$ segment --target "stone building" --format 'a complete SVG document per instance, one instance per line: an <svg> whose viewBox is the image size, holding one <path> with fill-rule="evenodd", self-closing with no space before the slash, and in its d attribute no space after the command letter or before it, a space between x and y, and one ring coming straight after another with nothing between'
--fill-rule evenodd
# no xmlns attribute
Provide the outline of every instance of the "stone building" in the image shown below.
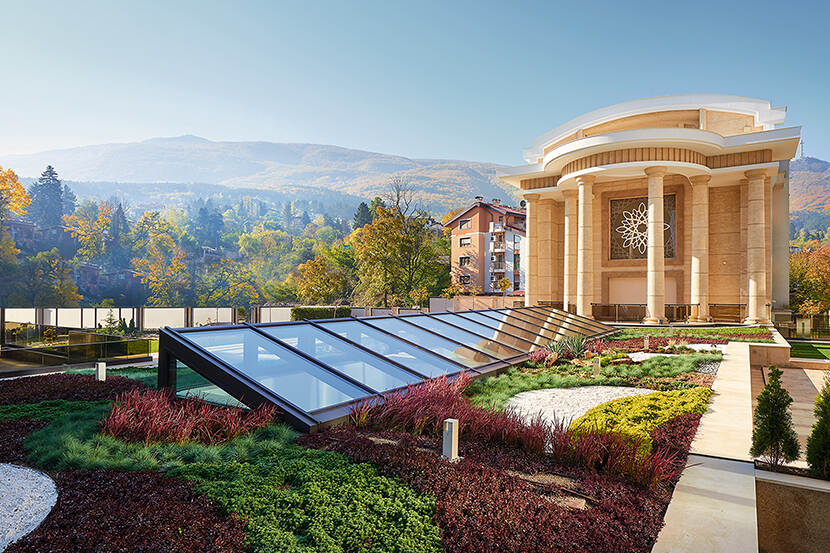
<svg viewBox="0 0 830 553"><path fill-rule="evenodd" d="M795 155L800 139L800 127L780 127L785 121L786 107L772 107L768 101L725 95L681 95L636 100L598 110L572 120L539 137L523 152L527 164L503 170L499 177L518 188L517 194L527 201L527 264L526 303L560 305L578 314L609 320L677 321L740 320L749 323L769 323L773 311L788 305L789 161Z"/></svg>

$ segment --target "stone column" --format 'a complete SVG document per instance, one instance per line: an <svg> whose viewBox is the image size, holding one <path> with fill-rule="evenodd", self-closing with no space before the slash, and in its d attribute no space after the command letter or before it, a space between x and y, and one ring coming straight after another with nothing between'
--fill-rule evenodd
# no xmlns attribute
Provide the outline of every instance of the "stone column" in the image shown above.
<svg viewBox="0 0 830 553"><path fill-rule="evenodd" d="M769 323L766 306L767 295L766 290L765 243L765 209L764 194L765 172L761 170L752 170L744 173L748 181L747 200L747 259L748 299L746 324L765 324Z"/></svg>
<svg viewBox="0 0 830 553"><path fill-rule="evenodd" d="M578 221L577 254L576 307L578 316L592 317L593 272L593 259L592 212L593 197L592 186L596 178L590 174L575 179L578 185Z"/></svg>
<svg viewBox="0 0 830 553"><path fill-rule="evenodd" d="M538 200L538 229L537 252L538 260L537 299L543 301L552 301L553 279L553 200L548 198Z"/></svg>
<svg viewBox="0 0 830 553"><path fill-rule="evenodd" d="M538 299L538 241L539 237L538 226L538 220L539 194L525 194L526 207L527 272L525 290L525 306L536 306Z"/></svg>
<svg viewBox="0 0 830 553"><path fill-rule="evenodd" d="M645 324L656 324L665 322L665 293L664 224L663 179L667 171L667 167L650 167L644 171L648 178L648 235L647 258L647 300Z"/></svg>
<svg viewBox="0 0 830 553"><path fill-rule="evenodd" d="M709 273L709 195L708 183L711 177L708 175L692 176L690 180L692 187L692 243L690 301L692 305L692 315L689 322L707 322L709 315L708 285Z"/></svg>
<svg viewBox="0 0 830 553"><path fill-rule="evenodd" d="M563 309L567 311L570 304L576 304L577 259L577 243L578 227L577 204L577 190L564 190L563 194L564 198L564 244L563 267Z"/></svg>

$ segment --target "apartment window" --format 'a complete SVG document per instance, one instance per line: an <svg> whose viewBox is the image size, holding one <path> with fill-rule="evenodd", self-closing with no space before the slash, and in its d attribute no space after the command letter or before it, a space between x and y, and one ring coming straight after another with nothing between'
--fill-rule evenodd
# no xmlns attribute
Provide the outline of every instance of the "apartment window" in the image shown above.
<svg viewBox="0 0 830 553"><path fill-rule="evenodd" d="M491 282L495 282L496 280L496 276L495 274L491 274L490 276L490 280Z"/></svg>
<svg viewBox="0 0 830 553"><path fill-rule="evenodd" d="M514 270L520 270L520 255L518 254L514 254Z"/></svg>
<svg viewBox="0 0 830 553"><path fill-rule="evenodd" d="M459 227L457 227L461 230L470 229L471 227L471 219L463 219L459 220Z"/></svg>
<svg viewBox="0 0 830 553"><path fill-rule="evenodd" d="M469 237L462 237L459 239L459 243L460 247L467 247L471 246L471 238Z"/></svg>
<svg viewBox="0 0 830 553"><path fill-rule="evenodd" d="M471 280L471 276L469 275L459 275L458 280L459 284L466 285L470 284Z"/></svg>
<svg viewBox="0 0 830 553"><path fill-rule="evenodd" d="M499 216L498 218L498 222L501 223L503 223L504 218L503 216Z"/></svg>
<svg viewBox="0 0 830 553"><path fill-rule="evenodd" d="M514 281L513 286L514 290L520 290L521 285L520 282L521 281Z"/></svg>
<svg viewBox="0 0 830 553"><path fill-rule="evenodd" d="M460 258L459 256L458 264L460 267L464 267L470 265L470 257L468 256L461 256Z"/></svg>

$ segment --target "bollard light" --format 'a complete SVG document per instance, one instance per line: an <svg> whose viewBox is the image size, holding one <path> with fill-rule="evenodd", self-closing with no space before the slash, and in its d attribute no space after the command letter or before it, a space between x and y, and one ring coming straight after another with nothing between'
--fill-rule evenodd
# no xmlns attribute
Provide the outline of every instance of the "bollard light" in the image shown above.
<svg viewBox="0 0 830 553"><path fill-rule="evenodd" d="M643 346L644 351L648 351L649 349L649 336L645 336L644 339L644 348Z"/></svg>
<svg viewBox="0 0 830 553"><path fill-rule="evenodd" d="M599 354L593 358L593 374L594 376L598 376L600 375L601 367L601 358Z"/></svg>
<svg viewBox="0 0 830 553"><path fill-rule="evenodd" d="M458 451L458 437L459 421L456 419L445 419L443 423L443 449L442 456L451 462L455 462L459 460Z"/></svg>
<svg viewBox="0 0 830 553"><path fill-rule="evenodd" d="M102 382L106 380L106 362L97 362L95 371L96 379L97 380Z"/></svg>

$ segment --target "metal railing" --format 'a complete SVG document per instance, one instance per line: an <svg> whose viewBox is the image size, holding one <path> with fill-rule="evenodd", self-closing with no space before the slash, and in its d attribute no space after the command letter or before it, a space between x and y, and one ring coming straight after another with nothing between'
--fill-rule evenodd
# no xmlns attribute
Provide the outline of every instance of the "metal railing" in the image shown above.
<svg viewBox="0 0 830 553"><path fill-rule="evenodd" d="M592 314L595 319L603 321L616 322L639 322L646 318L646 304L598 304L594 303L592 306ZM665 304L665 317L668 322L684 322L688 320L691 314L692 304Z"/></svg>

